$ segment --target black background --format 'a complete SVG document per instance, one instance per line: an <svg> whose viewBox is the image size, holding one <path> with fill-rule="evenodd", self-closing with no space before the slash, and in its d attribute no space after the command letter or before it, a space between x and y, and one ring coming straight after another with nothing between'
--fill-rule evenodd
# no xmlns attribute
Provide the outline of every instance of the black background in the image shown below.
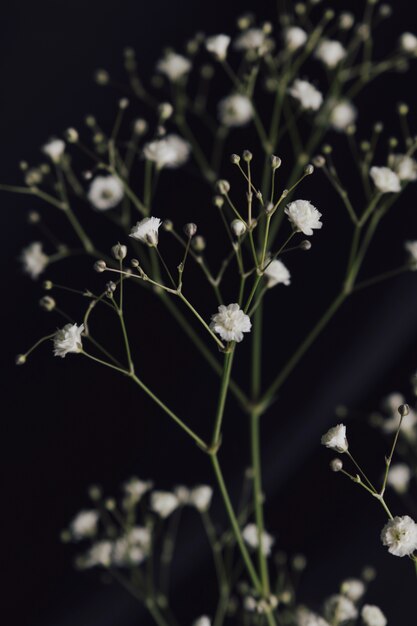
<svg viewBox="0 0 417 626"><path fill-rule="evenodd" d="M20 275L16 259L22 246L39 237L26 224L27 211L40 206L30 199L3 194L0 199L3 261L2 286L3 341L2 502L4 573L7 587L6 606L10 603L12 624L85 626L148 623L133 601L120 589L101 586L95 573L80 574L72 571L72 550L60 544L59 533L76 511L87 505L86 486L99 481L110 495L132 473L153 478L161 489L180 483L212 482L209 464L149 401L128 384L74 356L58 362L45 347L25 367L13 368L14 356L61 322L37 309L41 286ZM279 400L263 420L267 528L278 537L278 546L291 553L303 551L310 564L302 585L302 600L317 605L346 575L358 575L363 565L373 563L379 574L369 593L369 601L380 602L391 623L414 624L412 591L416 582L410 564L387 555L378 538L385 518L372 499L328 471L329 456L319 445L320 434L335 421L334 408L341 403L367 410L375 409L381 396L395 390L408 390L407 379L416 366L417 310L416 275L409 274L356 296L346 304L282 390ZM148 76L164 45L179 47L197 30L214 33L233 29L236 11L255 10L260 19L276 19L275 2L205 3L155 0L151 2L18 2L1 11L0 182L19 182L18 161L38 162L38 146L70 125L81 128L84 115L94 112L105 129L111 126L120 94L94 86L91 77L95 68L104 66L118 79L122 80L122 49L129 44L136 49L142 73ZM268 382L333 297L342 277L351 228L335 195L318 175L306 181L303 191L323 213L324 229L313 237L313 247L308 257L300 254L288 262L293 275L292 288L277 288L269 297L264 375ZM195 351L153 299L140 298L132 290L129 323L141 356L139 372L199 430L206 433L216 398L216 379L204 364L196 365ZM192 534L176 567L175 594L180 623L186 624L212 607L211 565L200 533ZM171 217L179 224L191 219L212 238L214 250L221 236L220 224L214 228L208 188L197 180L185 189L180 174L167 174L158 207L161 217ZM391 74L381 77L361 98L360 133L368 138L373 121L387 120L385 137L398 132L395 104L404 99L416 111L415 68L406 77ZM365 276L402 264L404 239L417 238L415 187L409 189L377 235ZM246 419L230 401L221 459L235 493L239 486L240 469L248 463ZM382 468L386 444L359 419L350 425L351 446L377 479ZM417 31L417 21L411 0L395 1L395 14L382 29L378 52L390 50L403 30ZM91 263L79 261L74 271L64 264L50 273L68 284L96 287L105 281L91 271ZM207 318L213 310L211 295L196 286L195 296ZM80 309L77 301L64 297L60 304L75 316ZM230 152L257 146L249 133L246 144L229 142ZM97 323L100 335L113 341L107 319ZM235 368L244 384L248 377L242 357ZM352 165L343 165L341 172L354 185ZM223 172L233 182L234 172L225 160ZM102 233L108 246L115 242L112 231ZM404 513L404 505L392 497L394 510ZM133 115L146 114L140 105L132 103ZM194 528L194 518L185 516L185 529ZM222 517L221 507L216 497L214 506ZM190 271L190 283L200 275Z"/></svg>

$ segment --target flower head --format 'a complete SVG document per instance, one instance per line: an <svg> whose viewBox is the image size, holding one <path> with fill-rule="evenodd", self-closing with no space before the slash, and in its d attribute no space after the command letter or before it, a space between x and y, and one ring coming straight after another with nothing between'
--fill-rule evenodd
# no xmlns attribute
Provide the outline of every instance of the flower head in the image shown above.
<svg viewBox="0 0 417 626"><path fill-rule="evenodd" d="M231 127L237 127L245 125L250 122L253 117L253 108L250 99L246 96L239 94L233 94L226 97L219 102L218 109L218 114L221 122L224 126Z"/></svg>
<svg viewBox="0 0 417 626"><path fill-rule="evenodd" d="M263 30L258 28L251 28L246 30L237 37L234 43L234 48L238 50L244 50L242 51L253 50L259 50L265 44L266 38L265 34Z"/></svg>
<svg viewBox="0 0 417 626"><path fill-rule="evenodd" d="M84 324L78 325L69 323L62 328L56 331L53 341L54 345L54 355L63 358L69 353L78 353L82 351L82 345L81 336L84 330Z"/></svg>
<svg viewBox="0 0 417 626"><path fill-rule="evenodd" d="M259 544L259 533L256 524L249 524L242 530L242 535L244 540L248 546L254 549L258 548ZM261 539L262 550L263 554L267 556L271 554L271 550L275 540L270 534L265 531L263 531Z"/></svg>
<svg viewBox="0 0 417 626"><path fill-rule="evenodd" d="M279 284L290 285L291 279L290 273L284 264L278 259L274 259L267 266L264 272L264 276L266 277L267 281L267 287L271 288Z"/></svg>
<svg viewBox="0 0 417 626"><path fill-rule="evenodd" d="M350 599L351 601L356 602L363 596L366 590L365 584L362 580L354 578L350 578L343 581L341 585L341 593Z"/></svg>
<svg viewBox="0 0 417 626"><path fill-rule="evenodd" d="M170 492L160 491L154 491L151 495L150 506L151 510L158 514L161 518L165 519L179 506L179 502L177 496Z"/></svg>
<svg viewBox="0 0 417 626"><path fill-rule="evenodd" d="M324 604L324 616L332 625L337 626L354 619L358 616L358 612L354 604L347 596L336 594L329 597Z"/></svg>
<svg viewBox="0 0 417 626"><path fill-rule="evenodd" d="M334 450L340 453L345 453L348 449L348 442L346 436L346 426L343 424L339 424L334 427L330 428L321 438L321 443L326 447Z"/></svg>
<svg viewBox="0 0 417 626"><path fill-rule="evenodd" d="M308 236L313 235L313 229L322 229L322 222L320 222L321 213L308 201L304 200L297 200L288 204L284 212L286 213L296 232L301 232Z"/></svg>
<svg viewBox="0 0 417 626"><path fill-rule="evenodd" d="M335 68L346 55L346 50L339 41L333 40L324 40L320 42L315 52L315 57L321 61L322 61L324 65L331 69Z"/></svg>
<svg viewBox="0 0 417 626"><path fill-rule="evenodd" d="M99 541L93 544L86 554L81 557L77 560L77 564L80 569L84 569L98 566L109 567L111 563L112 559L113 545L111 541L103 540L104 541Z"/></svg>
<svg viewBox="0 0 417 626"><path fill-rule="evenodd" d="M305 607L298 607L296 613L295 617L296 621L296 626L329 626L328 622L318 615Z"/></svg>
<svg viewBox="0 0 417 626"><path fill-rule="evenodd" d="M159 72L167 76L168 79L173 82L177 82L190 72L192 66L190 61L185 57L172 51L165 54L164 58L158 61L156 68Z"/></svg>
<svg viewBox="0 0 417 626"><path fill-rule="evenodd" d="M364 626L386 626L387 620L380 608L374 605L363 605L361 612L361 616Z"/></svg>
<svg viewBox="0 0 417 626"><path fill-rule="evenodd" d="M190 145L186 141L176 134L170 134L160 139L157 139L144 145L143 154L146 159L155 163L157 168L157 169L168 168L176 168L181 166L188 160L190 152Z"/></svg>
<svg viewBox="0 0 417 626"><path fill-rule="evenodd" d="M408 465L404 463L397 463L390 467L387 480L387 484L393 488L397 493L402 494L406 493L408 489L409 483L411 479L411 471Z"/></svg>
<svg viewBox="0 0 417 626"><path fill-rule="evenodd" d="M120 180L114 176L97 176L91 183L87 194L89 202L97 209L102 211L111 209L118 205L124 196L124 189Z"/></svg>
<svg viewBox="0 0 417 626"><path fill-rule="evenodd" d="M370 170L370 175L377 189L382 193L397 192L401 190L400 180L397 174L393 170L389 168L384 166L380 167L373 166Z"/></svg>
<svg viewBox="0 0 417 626"><path fill-rule="evenodd" d="M193 622L192 626L211 626L211 621L209 617L204 615L205 616L202 616Z"/></svg>
<svg viewBox="0 0 417 626"><path fill-rule="evenodd" d="M401 49L405 52L412 54L417 52L417 38L414 34L409 32L404 32L400 37L399 41Z"/></svg>
<svg viewBox="0 0 417 626"><path fill-rule="evenodd" d="M65 150L66 145L64 141L60 139L52 139L47 143L42 146L42 152L47 156L55 163L59 163Z"/></svg>
<svg viewBox="0 0 417 626"><path fill-rule="evenodd" d="M243 339L243 334L251 331L251 322L249 316L242 311L237 303L233 303L226 306L221 304L218 308L218 312L212 316L211 320L210 328L224 340L229 341L241 342Z"/></svg>
<svg viewBox="0 0 417 626"><path fill-rule="evenodd" d="M141 564L148 555L151 541L151 534L149 529L144 527L136 526L120 537L114 542L111 559L114 564L118 566L125 566Z"/></svg>
<svg viewBox="0 0 417 626"><path fill-rule="evenodd" d="M43 272L48 264L49 260L48 256L43 251L42 243L38 242L34 242L22 250L20 258L22 263L24 272L30 275L32 279L37 279Z"/></svg>
<svg viewBox="0 0 417 626"><path fill-rule="evenodd" d="M208 52L209 52L218 60L225 60L227 55L227 51L231 40L230 36L223 34L212 36L206 39L205 45Z"/></svg>
<svg viewBox="0 0 417 626"><path fill-rule="evenodd" d="M140 221L132 228L129 236L142 242L146 243L151 246L157 246L158 242L158 231L161 224L161 219L154 217L146 217Z"/></svg>
<svg viewBox="0 0 417 626"><path fill-rule="evenodd" d="M406 515L404 516L396 516L385 525L381 532L381 540L384 546L387 546L390 554L401 557L411 555L417 548L417 525L412 518Z"/></svg>
<svg viewBox="0 0 417 626"><path fill-rule="evenodd" d="M84 510L79 512L70 524L70 532L73 539L77 541L83 539L92 537L96 534L99 517L98 511L94 510Z"/></svg>
<svg viewBox="0 0 417 626"><path fill-rule="evenodd" d="M287 28L284 32L284 39L287 49L293 52L303 46L307 40L308 37L306 32L301 28L296 26L292 26Z"/></svg>
<svg viewBox="0 0 417 626"><path fill-rule="evenodd" d="M299 101L302 109L315 111L319 109L323 101L323 96L312 84L305 80L295 79L292 86L289 90L289 94L294 98Z"/></svg>
<svg viewBox="0 0 417 626"><path fill-rule="evenodd" d="M390 166L398 176L401 181L413 181L417 180L417 161L411 157L407 155L403 154L394 154L390 156L389 162Z"/></svg>
<svg viewBox="0 0 417 626"><path fill-rule="evenodd" d="M329 120L332 128L338 131L345 131L350 125L354 123L357 115L356 108L347 100L341 100L335 104L330 113Z"/></svg>
<svg viewBox="0 0 417 626"><path fill-rule="evenodd" d="M124 483L123 487L126 497L126 501L130 505L137 504L141 500L142 496L152 488L153 484L151 481L143 481L136 477L131 477L128 481Z"/></svg>
<svg viewBox="0 0 417 626"><path fill-rule="evenodd" d="M191 491L190 496L189 503L194 506L198 511L203 512L207 511L209 508L212 500L213 490L210 486L206 485L200 485L195 487Z"/></svg>

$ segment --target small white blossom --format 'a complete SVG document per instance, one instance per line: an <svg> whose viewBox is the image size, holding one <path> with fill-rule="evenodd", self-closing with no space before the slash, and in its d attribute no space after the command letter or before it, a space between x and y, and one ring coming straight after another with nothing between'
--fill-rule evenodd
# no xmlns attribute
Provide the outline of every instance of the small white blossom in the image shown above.
<svg viewBox="0 0 417 626"><path fill-rule="evenodd" d="M284 264L278 259L272 260L264 271L264 275L267 280L267 287L271 288L279 284L290 285L291 279L290 273Z"/></svg>
<svg viewBox="0 0 417 626"><path fill-rule="evenodd" d="M417 240L415 241L409 241L405 242L404 246L406 250L409 254L409 260L412 265L412 269L417 270Z"/></svg>
<svg viewBox="0 0 417 626"><path fill-rule="evenodd" d="M62 328L56 331L53 341L54 345L54 355L63 358L69 353L79 353L82 349L81 335L84 330L84 324L78 325L69 323Z"/></svg>
<svg viewBox="0 0 417 626"><path fill-rule="evenodd" d="M150 506L151 510L158 514L162 518L166 518L178 507L179 503L178 498L174 494L170 492L160 491L154 491L151 495Z"/></svg>
<svg viewBox="0 0 417 626"><path fill-rule="evenodd" d="M190 504L194 506L198 511L203 512L207 511L209 508L212 500L213 490L210 486L206 485L200 485L195 487L191 490L190 497Z"/></svg>
<svg viewBox="0 0 417 626"><path fill-rule="evenodd" d="M232 221L230 225L231 229L235 236L239 238L240 237L246 232L247 228L246 224L241 220L240 219L236 219Z"/></svg>
<svg viewBox="0 0 417 626"><path fill-rule="evenodd" d="M111 563L112 557L113 545L111 541L103 540L93 544L86 554L78 560L78 566L82 569L98 566L109 567Z"/></svg>
<svg viewBox="0 0 417 626"><path fill-rule="evenodd" d="M190 495L191 493L189 488L183 485L178 485L173 489L174 493L177 498L180 505L186 505L190 503Z"/></svg>
<svg viewBox="0 0 417 626"><path fill-rule="evenodd" d="M218 312L212 316L211 320L210 328L224 340L229 341L241 342L243 339L243 334L251 331L251 322L249 316L242 311L237 303L233 303L226 306L221 304L218 308Z"/></svg>
<svg viewBox="0 0 417 626"><path fill-rule="evenodd" d="M148 160L154 162L159 170L166 167L171 169L180 167L188 160L190 153L190 144L176 134L170 134L160 139L157 139L145 145L143 151L144 157Z"/></svg>
<svg viewBox="0 0 417 626"><path fill-rule="evenodd" d="M339 41L333 40L325 40L320 42L315 52L315 57L324 63L327 67L331 69L335 68L346 55L346 50Z"/></svg>
<svg viewBox="0 0 417 626"><path fill-rule="evenodd" d="M159 72L167 76L169 80L175 83L181 79L190 72L192 66L190 60L183 56L174 52L168 52L163 59L158 62L156 68Z"/></svg>
<svg viewBox="0 0 417 626"><path fill-rule="evenodd" d="M131 477L128 481L124 483L123 488L128 500L130 504L135 504L139 502L144 494L152 488L153 484L151 481L142 481L136 477Z"/></svg>
<svg viewBox="0 0 417 626"><path fill-rule="evenodd" d="M34 242L22 250L20 258L22 263L24 272L30 275L32 279L37 279L44 271L49 262L49 258L43 251L42 243L38 242Z"/></svg>
<svg viewBox="0 0 417 626"><path fill-rule="evenodd" d="M400 180L397 174L391 169L387 167L379 167L373 166L370 170L370 175L376 187L379 191L383 193L398 192L401 190Z"/></svg>
<svg viewBox="0 0 417 626"><path fill-rule="evenodd" d="M209 617L207 616L201 616L201 617L194 621L192 625L193 626L211 626L211 621Z"/></svg>
<svg viewBox="0 0 417 626"><path fill-rule="evenodd" d="M155 246L158 244L158 231L161 224L161 219L154 217L146 217L140 221L132 228L129 236L133 238L148 244L148 245Z"/></svg>
<svg viewBox="0 0 417 626"><path fill-rule="evenodd" d="M224 126L231 127L237 127L245 125L251 121L253 117L253 108L250 99L246 96L239 94L233 94L226 97L219 102L218 111L219 119Z"/></svg>
<svg viewBox="0 0 417 626"><path fill-rule="evenodd" d="M354 123L357 115L356 108L352 104L352 103L346 100L342 100L337 103L332 109L330 113L329 120L331 125L335 130L340 131L345 131L350 125Z"/></svg>
<svg viewBox="0 0 417 626"><path fill-rule="evenodd" d="M387 626L387 620L385 616L378 606L370 605L364 605L361 611L361 616L364 626Z"/></svg>
<svg viewBox="0 0 417 626"><path fill-rule="evenodd" d="M266 39L265 32L261 29L255 28L251 28L246 30L237 37L234 43L234 48L238 50L258 50L264 46Z"/></svg>
<svg viewBox="0 0 417 626"><path fill-rule="evenodd" d="M401 154L392 154L389 160L390 167L394 170L398 177L402 181L413 181L417 180L417 161L411 157L407 155Z"/></svg>
<svg viewBox="0 0 417 626"><path fill-rule="evenodd" d="M417 525L411 517L406 515L404 516L396 516L385 525L381 533L381 540L384 546L387 546L390 553L396 556L402 557L410 555L417 549Z"/></svg>
<svg viewBox="0 0 417 626"><path fill-rule="evenodd" d="M390 467L387 480L387 484L393 488L397 493L402 494L407 492L411 478L411 471L409 467L404 463L397 463Z"/></svg>
<svg viewBox="0 0 417 626"><path fill-rule="evenodd" d="M210 52L216 59L221 61L226 59L228 47L229 47L231 39L230 36L223 34L212 36L206 39L205 45L208 52Z"/></svg>
<svg viewBox="0 0 417 626"><path fill-rule="evenodd" d="M118 205L124 196L124 189L120 180L114 176L98 176L91 182L87 196L89 201L96 209L104 211L111 209Z"/></svg>
<svg viewBox="0 0 417 626"><path fill-rule="evenodd" d="M288 50L295 51L304 45L308 37L306 32L302 28L295 26L287 28L284 32L284 40Z"/></svg>
<svg viewBox="0 0 417 626"><path fill-rule="evenodd" d="M259 533L256 524L249 524L242 530L242 535L244 540L250 548L254 549L258 548L259 544ZM275 540L270 534L263 530L261 541L262 551L265 556L269 556L273 545Z"/></svg>
<svg viewBox="0 0 417 626"><path fill-rule="evenodd" d="M151 542L151 534L149 529L144 527L136 526L129 530L126 534L119 538L114 542L112 554L112 563L119 566L137 565L144 561L148 555Z"/></svg>
<svg viewBox="0 0 417 626"><path fill-rule="evenodd" d="M55 163L59 163L63 154L65 150L66 145L64 141L60 139L53 139L49 141L49 142L42 146L42 152L47 156Z"/></svg>
<svg viewBox="0 0 417 626"><path fill-rule="evenodd" d="M338 626L347 621L355 619L358 615L358 611L352 601L347 596L336 594L329 597L324 604L324 617L334 626Z"/></svg>
<svg viewBox="0 0 417 626"><path fill-rule="evenodd" d="M341 593L350 599L351 601L356 602L361 599L364 594L366 590L366 586L362 580L354 578L350 578L343 581L341 585Z"/></svg>
<svg viewBox="0 0 417 626"><path fill-rule="evenodd" d="M318 615L305 607L298 607L296 613L295 617L296 621L296 626L329 626L328 622Z"/></svg>
<svg viewBox="0 0 417 626"><path fill-rule="evenodd" d="M86 538L92 537L96 534L99 517L98 511L94 510L84 510L79 512L70 524L70 531L74 540L80 540Z"/></svg>
<svg viewBox="0 0 417 626"><path fill-rule="evenodd" d="M313 235L313 229L322 229L322 222L320 222L321 213L307 200L297 200L288 204L285 209L285 213L288 217L294 228L297 232L301 232L308 236Z"/></svg>
<svg viewBox="0 0 417 626"><path fill-rule="evenodd" d="M305 80L295 79L289 92L292 97L299 101L302 109L307 110L317 111L320 107L323 101L323 97L320 91L317 90L312 84Z"/></svg>
<svg viewBox="0 0 417 626"><path fill-rule="evenodd" d="M348 449L348 442L346 436L346 426L343 424L339 424L334 427L330 428L321 438L321 443L326 447L336 451L340 453L345 453Z"/></svg>
<svg viewBox="0 0 417 626"><path fill-rule="evenodd" d="M399 43L401 48L406 52L411 54L417 52L417 37L413 34L408 32L404 32L400 37Z"/></svg>

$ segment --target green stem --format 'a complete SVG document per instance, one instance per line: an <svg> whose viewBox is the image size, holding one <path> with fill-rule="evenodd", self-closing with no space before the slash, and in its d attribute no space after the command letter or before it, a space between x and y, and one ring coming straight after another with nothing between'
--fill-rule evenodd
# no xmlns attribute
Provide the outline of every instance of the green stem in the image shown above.
<svg viewBox="0 0 417 626"><path fill-rule="evenodd" d="M227 396L231 374L234 354L234 346L232 346L230 352L225 353L223 371L215 421L211 444L212 449L216 449L220 445L221 437L221 430Z"/></svg>
<svg viewBox="0 0 417 626"><path fill-rule="evenodd" d="M193 313L214 340L220 349L224 350L225 348L224 344L219 340L215 334L189 301L182 293L183 292L178 292L178 296L186 305Z"/></svg>

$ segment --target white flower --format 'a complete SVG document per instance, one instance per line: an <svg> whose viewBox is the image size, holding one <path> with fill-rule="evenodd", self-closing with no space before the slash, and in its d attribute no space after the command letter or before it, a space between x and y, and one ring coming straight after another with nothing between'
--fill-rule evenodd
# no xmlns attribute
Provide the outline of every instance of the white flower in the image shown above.
<svg viewBox="0 0 417 626"><path fill-rule="evenodd" d="M195 487L191 490L190 497L190 504L194 506L198 511L203 512L207 511L209 508L212 500L213 490L210 486L206 485L200 485Z"/></svg>
<svg viewBox="0 0 417 626"><path fill-rule="evenodd" d="M231 127L237 127L245 125L250 122L253 117L253 109L252 104L249 98L240 94L233 94L226 97L219 102L218 107L218 113L220 121L224 126Z"/></svg>
<svg viewBox="0 0 417 626"><path fill-rule="evenodd" d="M364 605L361 611L361 616L364 626L386 626L387 620L385 616L379 608L379 607L372 605Z"/></svg>
<svg viewBox="0 0 417 626"><path fill-rule="evenodd" d="M323 96L312 84L305 80L295 79L289 91L290 95L300 102L302 109L315 111L319 109L323 101Z"/></svg>
<svg viewBox="0 0 417 626"><path fill-rule="evenodd" d="M54 345L54 355L63 358L69 353L79 353L82 349L81 335L84 330L84 324L78 325L69 323L62 328L56 331L53 341Z"/></svg>
<svg viewBox="0 0 417 626"><path fill-rule="evenodd" d="M110 566L112 558L113 545L111 541L104 540L94 543L85 555L77 560L77 564L82 569L98 566L100 565L106 567Z"/></svg>
<svg viewBox="0 0 417 626"><path fill-rule="evenodd" d="M342 582L341 587L341 593L350 599L351 601L356 602L365 594L366 588L364 583L361 579L350 578Z"/></svg>
<svg viewBox="0 0 417 626"><path fill-rule="evenodd" d="M324 604L324 617L334 626L338 626L344 622L355 619L358 615L358 612L355 606L351 600L345 596L338 594L336 594L329 597Z"/></svg>
<svg viewBox="0 0 417 626"><path fill-rule="evenodd" d="M43 251L42 243L38 242L34 242L22 250L20 258L23 265L24 272L30 275L32 279L37 279L39 276L45 269L48 264L49 260L48 256Z"/></svg>
<svg viewBox="0 0 417 626"><path fill-rule="evenodd" d="M65 150L66 145L64 141L60 139L53 139L49 141L49 142L42 146L42 152L50 158L54 163L58 163L60 161L63 154Z"/></svg>
<svg viewBox="0 0 417 626"><path fill-rule="evenodd" d="M242 311L237 303L233 303L226 306L221 304L218 308L218 312L212 316L210 327L215 333L219 334L222 339L226 341L230 341L241 342L243 339L243 333L250 332L251 328L251 322L249 316Z"/></svg>
<svg viewBox="0 0 417 626"><path fill-rule="evenodd" d="M155 246L158 244L158 230L161 224L161 219L154 217L146 217L140 221L132 228L129 236L133 238L148 244L148 245Z"/></svg>
<svg viewBox="0 0 417 626"><path fill-rule="evenodd" d="M387 546L390 553L396 556L402 557L410 555L417 549L417 525L412 518L406 515L404 516L396 516L385 525L381 533L381 540L384 546Z"/></svg>
<svg viewBox="0 0 417 626"><path fill-rule="evenodd" d="M417 180L417 161L411 157L407 155L401 154L394 154L390 156L389 162L390 166L396 173L401 181L413 181Z"/></svg>
<svg viewBox="0 0 417 626"><path fill-rule="evenodd" d="M346 436L346 426L343 424L339 424L334 427L330 428L321 438L321 443L326 447L336 451L340 453L345 453L348 449L348 442Z"/></svg>
<svg viewBox="0 0 417 626"><path fill-rule="evenodd" d="M192 66L190 61L185 57L174 52L169 52L157 63L156 70L167 76L170 81L177 82L190 72Z"/></svg>
<svg viewBox="0 0 417 626"><path fill-rule="evenodd" d="M185 505L190 503L190 489L183 485L178 485L174 487L174 493L177 498L180 505Z"/></svg>
<svg viewBox="0 0 417 626"><path fill-rule="evenodd" d="M231 229L235 236L239 238L240 237L246 232L247 228L246 224L241 220L240 219L236 219L232 221L230 225Z"/></svg>
<svg viewBox="0 0 417 626"><path fill-rule="evenodd" d="M89 201L97 210L108 210L118 205L124 196L124 189L120 180L114 176L98 176L91 182L87 196Z"/></svg>
<svg viewBox="0 0 417 626"><path fill-rule="evenodd" d="M259 533L256 524L249 524L243 529L242 534L243 538L250 548L254 549L258 548L259 544ZM265 556L269 556L273 545L275 540L270 534L263 530L261 541L262 551Z"/></svg>
<svg viewBox="0 0 417 626"><path fill-rule="evenodd" d="M308 201L304 200L297 200L288 204L284 211L287 215L295 230L309 236L313 235L313 229L321 229L323 224L319 221L322 214Z"/></svg>
<svg viewBox="0 0 417 626"><path fill-rule="evenodd" d="M153 484L151 481L142 481L136 477L131 477L128 481L124 483L123 488L126 495L128 501L130 505L138 503L141 499L144 494L152 488Z"/></svg>
<svg viewBox="0 0 417 626"><path fill-rule="evenodd" d="M290 285L291 280L290 273L284 264L278 259L272 260L264 271L264 275L267 280L267 287L271 288L279 284Z"/></svg>
<svg viewBox="0 0 417 626"><path fill-rule="evenodd" d="M307 40L307 34L302 28L295 26L287 28L284 32L284 40L288 50L295 51L304 45Z"/></svg>
<svg viewBox="0 0 417 626"><path fill-rule="evenodd" d="M394 171L387 167L379 167L373 166L370 170L370 175L377 189L383 193L395 192L399 192L401 189L400 180L398 176Z"/></svg>
<svg viewBox="0 0 417 626"><path fill-rule="evenodd" d="M98 511L94 510L84 510L79 512L70 524L70 531L74 540L80 540L86 538L92 537L96 534L99 517Z"/></svg>
<svg viewBox="0 0 417 626"><path fill-rule="evenodd" d="M266 40L265 34L262 29L254 28L250 28L245 31L239 35L236 39L234 43L234 48L238 50L257 50L263 46Z"/></svg>
<svg viewBox="0 0 417 626"><path fill-rule="evenodd" d="M115 565L122 566L136 564L140 564L148 555L151 542L151 534L149 529L144 527L135 526L124 535L116 540L114 543L112 554L112 561Z"/></svg>
<svg viewBox="0 0 417 626"><path fill-rule="evenodd" d="M331 125L335 130L340 131L345 131L350 125L354 123L357 115L356 108L350 102L346 100L342 100L337 103L332 109L330 113L329 120Z"/></svg>
<svg viewBox="0 0 417 626"><path fill-rule="evenodd" d="M328 622L318 615L311 611L305 607L298 607L296 613L296 626L329 626Z"/></svg>
<svg viewBox="0 0 417 626"><path fill-rule="evenodd" d="M211 621L209 617L207 616L201 616L201 617L194 621L192 626L211 626Z"/></svg>
<svg viewBox="0 0 417 626"><path fill-rule="evenodd" d="M417 52L417 37L413 34L408 32L404 32L400 37L399 43L401 48L406 52L411 54Z"/></svg>
<svg viewBox="0 0 417 626"><path fill-rule="evenodd" d="M331 40L325 40L320 42L315 52L315 57L324 63L327 67L331 69L335 68L346 55L346 50L339 41Z"/></svg>
<svg viewBox="0 0 417 626"><path fill-rule="evenodd" d="M168 168L176 168L181 166L188 160L190 153L190 145L186 141L176 134L170 134L162 138L155 140L146 144L143 150L144 157L148 160L154 162L156 165L157 169Z"/></svg>
<svg viewBox="0 0 417 626"><path fill-rule="evenodd" d="M401 494L406 493L408 489L411 476L411 471L409 467L404 463L397 463L390 467L387 480L387 484L393 488L397 493Z"/></svg>
<svg viewBox="0 0 417 626"><path fill-rule="evenodd" d="M412 265L412 269L417 270L417 240L415 241L409 241L405 242L404 246L406 250L409 254L409 259Z"/></svg>
<svg viewBox="0 0 417 626"><path fill-rule="evenodd" d="M178 507L179 503L178 498L174 494L170 492L160 491L154 491L151 495L150 506L151 510L158 514L162 518L166 518Z"/></svg>
<svg viewBox="0 0 417 626"><path fill-rule="evenodd" d="M228 47L229 47L231 39L228 35L222 34L212 36L206 39L205 45L208 52L209 52L217 59L221 61L226 59Z"/></svg>

